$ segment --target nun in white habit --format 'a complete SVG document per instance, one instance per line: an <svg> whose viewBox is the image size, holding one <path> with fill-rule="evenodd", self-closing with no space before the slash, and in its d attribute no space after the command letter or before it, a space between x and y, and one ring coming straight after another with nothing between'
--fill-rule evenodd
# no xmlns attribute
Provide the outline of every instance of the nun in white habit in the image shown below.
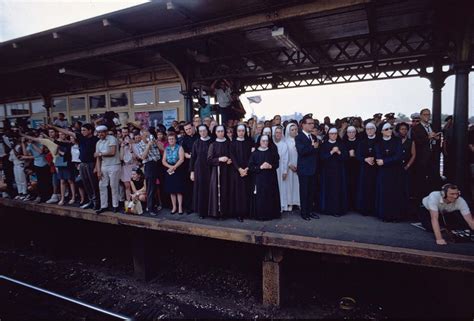
<svg viewBox="0 0 474 321"><path fill-rule="evenodd" d="M286 126L285 135L285 142L288 148L288 173L286 181L287 181L287 195L288 211L292 211L294 206L300 206L299 182L297 172L298 159L298 155L295 143L295 138L298 133L298 127L295 123L290 123Z"/></svg>
<svg viewBox="0 0 474 321"><path fill-rule="evenodd" d="M280 197L281 211L288 211L288 199L287 201L288 193L288 146L285 141L283 135L283 128L280 126L276 126L274 133L274 142L277 147L278 152L279 156L279 166L277 170L277 174L279 191Z"/></svg>

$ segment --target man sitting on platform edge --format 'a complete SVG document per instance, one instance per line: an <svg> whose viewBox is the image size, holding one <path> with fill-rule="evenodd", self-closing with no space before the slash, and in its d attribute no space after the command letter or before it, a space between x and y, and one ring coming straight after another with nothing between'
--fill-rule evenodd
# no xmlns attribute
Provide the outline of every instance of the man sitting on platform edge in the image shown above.
<svg viewBox="0 0 474 321"><path fill-rule="evenodd" d="M440 222L444 223L445 227L450 230L453 229L469 229L474 230L474 220L470 210L465 200L461 197L461 193L459 189L455 184L444 184L441 191L434 191L432 192L422 200L422 205L420 213L420 219L422 224L425 229L434 233L437 245L445 245L447 244L441 233Z"/></svg>

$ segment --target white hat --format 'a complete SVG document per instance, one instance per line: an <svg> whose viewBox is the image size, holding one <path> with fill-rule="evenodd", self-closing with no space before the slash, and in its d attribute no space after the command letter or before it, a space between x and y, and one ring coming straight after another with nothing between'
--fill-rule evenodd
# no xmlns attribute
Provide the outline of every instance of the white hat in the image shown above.
<svg viewBox="0 0 474 321"><path fill-rule="evenodd" d="M382 130L385 130L389 128L391 129L392 127L393 126L389 123L385 123L382 128Z"/></svg>
<svg viewBox="0 0 474 321"><path fill-rule="evenodd" d="M94 129L98 132L108 131L106 130L108 130L107 126L103 125L100 125L98 126Z"/></svg>
<svg viewBox="0 0 474 321"><path fill-rule="evenodd" d="M332 134L336 133L337 135L338 131L335 127L332 127L329 131L329 132L327 133Z"/></svg>
<svg viewBox="0 0 474 321"><path fill-rule="evenodd" d="M355 132L356 130L357 129L353 126L349 126L347 129L347 132Z"/></svg>

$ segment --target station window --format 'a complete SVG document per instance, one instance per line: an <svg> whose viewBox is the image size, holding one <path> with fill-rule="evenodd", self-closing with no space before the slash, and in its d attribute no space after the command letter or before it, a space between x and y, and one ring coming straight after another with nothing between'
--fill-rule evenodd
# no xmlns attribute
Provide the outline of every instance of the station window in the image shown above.
<svg viewBox="0 0 474 321"><path fill-rule="evenodd" d="M67 106L67 101L66 97L60 97L56 98L53 98L53 111L56 112L66 112Z"/></svg>
<svg viewBox="0 0 474 321"><path fill-rule="evenodd" d="M70 110L73 111L84 111L86 108L86 102L85 97L72 97L74 98L70 98Z"/></svg>
<svg viewBox="0 0 474 321"><path fill-rule="evenodd" d="M152 89L145 89L141 90L137 90L132 92L133 101L133 105L136 106L145 106L154 105L154 94Z"/></svg>
<svg viewBox="0 0 474 321"><path fill-rule="evenodd" d="M4 105L0 105L0 118L3 119L5 118L5 107Z"/></svg>
<svg viewBox="0 0 474 321"><path fill-rule="evenodd" d="M42 100L38 100L36 101L32 101L31 104L31 110L32 114L37 114L44 113L46 112L46 108L44 107L44 103Z"/></svg>
<svg viewBox="0 0 474 321"><path fill-rule="evenodd" d="M108 96L110 96L110 106L113 108L124 107L128 107L129 105L129 100L128 93L124 92L121 92L117 93L112 93Z"/></svg>
<svg viewBox="0 0 474 321"><path fill-rule="evenodd" d="M180 94L181 89L179 85L175 87L158 88L158 98L159 104L172 103L176 103L180 102L181 98L181 92Z"/></svg>
<svg viewBox="0 0 474 321"><path fill-rule="evenodd" d="M100 94L96 95L93 95L89 96L89 103L90 109L94 109L105 108L106 106L106 95L104 94Z"/></svg>
<svg viewBox="0 0 474 321"><path fill-rule="evenodd" d="M86 121L86 116L84 115L72 115L71 118L71 124L73 124L78 121L82 122L83 123L87 122Z"/></svg>
<svg viewBox="0 0 474 321"><path fill-rule="evenodd" d="M7 116L16 116L29 115L30 111L29 110L29 103L27 102L23 103L15 103L7 104L6 106L6 110Z"/></svg>

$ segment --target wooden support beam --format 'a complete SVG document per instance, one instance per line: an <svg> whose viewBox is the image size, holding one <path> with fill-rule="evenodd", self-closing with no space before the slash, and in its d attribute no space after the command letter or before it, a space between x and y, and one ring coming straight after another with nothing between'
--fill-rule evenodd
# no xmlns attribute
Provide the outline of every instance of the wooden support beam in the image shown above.
<svg viewBox="0 0 474 321"><path fill-rule="evenodd" d="M149 242L147 242L147 231L139 229L133 229L131 232L132 254L133 258L134 273L134 277L142 281L146 281L150 280L152 276L151 269L149 247Z"/></svg>
<svg viewBox="0 0 474 321"><path fill-rule="evenodd" d="M63 67L58 70L59 74L72 76L87 79L96 79L94 80L104 79L101 76L89 73L76 70L69 68Z"/></svg>
<svg viewBox="0 0 474 321"><path fill-rule="evenodd" d="M263 305L270 307L279 307L281 302L281 263L283 259L283 250L278 248L270 248L266 250L266 252L262 264L262 283Z"/></svg>
<svg viewBox="0 0 474 321"><path fill-rule="evenodd" d="M226 18L219 22L214 22L181 30L175 32L165 33L155 34L142 36L116 43L111 43L82 50L76 50L73 52L31 62L20 65L1 68L0 73L7 73L59 64L77 60L100 56L107 55L178 41L219 33L232 31L266 24L270 25L276 22L288 19L306 16L313 14L336 9L367 3L370 0L322 0L320 1L300 4L274 10L273 12L261 12L256 14L233 18Z"/></svg>

